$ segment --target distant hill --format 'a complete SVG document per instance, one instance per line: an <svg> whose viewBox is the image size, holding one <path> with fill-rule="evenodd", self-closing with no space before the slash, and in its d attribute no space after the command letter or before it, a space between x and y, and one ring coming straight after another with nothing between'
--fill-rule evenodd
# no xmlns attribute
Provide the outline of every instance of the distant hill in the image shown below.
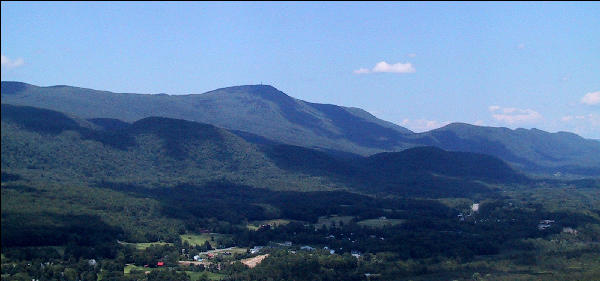
<svg viewBox="0 0 600 281"><path fill-rule="evenodd" d="M600 175L600 144L593 140L585 139L575 134L566 132L550 133L536 129L519 129L513 130L506 128L485 127L459 123L453 123L441 128L417 135L428 139L430 145L434 145L447 150L477 152L495 156L513 164L521 169L537 173L554 173L559 172L569 174L577 174L595 176Z"/></svg>
<svg viewBox="0 0 600 281"><path fill-rule="evenodd" d="M55 110L88 119L90 124L101 127L121 126L121 123L111 123L110 119L118 119L129 123L151 116L165 117L206 123L227 129L250 142L259 144L276 143L302 146L349 157L355 154L366 156L382 152L399 151L418 146L435 146L446 150L481 153L495 156L524 171L547 175L556 174L596 176L600 174L600 142L583 138L571 133L550 133L535 129L527 130L477 126L460 123L454 123L438 129L418 134L389 122L381 120L361 109L306 102L291 97L273 87L265 85L254 85L230 87L194 95L138 94L116 93L66 86L40 87L24 83L2 81L2 103L31 106Z"/></svg>
<svg viewBox="0 0 600 281"><path fill-rule="evenodd" d="M179 184L204 184L216 181L224 181L251 186L276 190L307 191L344 189L363 193L426 197L433 198L451 196L469 197L494 192L480 182L513 184L528 180L497 158L481 154L445 151L431 147L409 149L402 152L377 154L370 157L336 155L303 147L272 143L252 144L226 130L211 125L190 121L160 117L148 117L130 124L115 120L93 120L82 127L74 118L59 112L43 109L2 104L2 171L18 177L67 184L92 186L102 182L124 183L145 186L173 186Z"/></svg>

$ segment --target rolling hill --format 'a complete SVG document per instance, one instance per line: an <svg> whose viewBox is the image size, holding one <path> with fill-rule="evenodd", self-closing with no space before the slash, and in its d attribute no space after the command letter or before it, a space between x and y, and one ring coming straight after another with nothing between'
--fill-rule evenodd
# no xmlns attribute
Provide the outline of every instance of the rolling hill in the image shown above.
<svg viewBox="0 0 600 281"><path fill-rule="evenodd" d="M97 126L119 126L119 122L109 125L110 119L133 122L146 117L157 116L201 122L227 129L252 143L263 144L283 143L317 149L351 157L355 154L366 156L382 152L399 151L418 146L435 146L446 150L483 153L495 156L526 172L549 175L559 172L563 174L594 176L600 175L600 143L567 132L550 133L535 129L527 130L477 126L460 123L454 123L438 129L422 133L415 133L389 122L378 119L364 110L333 105L312 103L292 98L271 86L263 85L238 86L219 89L202 94L181 95L116 93L66 86L41 87L19 82L2 81L2 103L31 106L55 110L88 119Z"/></svg>
<svg viewBox="0 0 600 281"><path fill-rule="evenodd" d="M576 174L594 176L600 175L600 146L597 141L585 139L575 134L566 132L549 133L538 129L519 129L513 130L506 128L484 127L461 123L453 123L441 128L420 134L432 140L430 144L447 150L460 151L466 151L489 154L500 158L523 170L536 173L552 173L560 172L564 174Z"/></svg>
<svg viewBox="0 0 600 281"><path fill-rule="evenodd" d="M79 120L56 111L2 104L2 171L38 180L92 186L102 182L124 183L142 186L174 186L178 184L190 184L201 185L216 181L226 181L232 183L276 190L307 191L321 191L341 189L373 194L391 194L422 197L467 196L492 191L476 181L514 183L525 179L497 158L481 154L458 152L449 152L436 148L414 148L400 152L377 154L370 157L360 157L348 158L302 147L280 144L252 144L226 130L210 125L190 121L160 117L147 117L130 124L115 120Z"/></svg>

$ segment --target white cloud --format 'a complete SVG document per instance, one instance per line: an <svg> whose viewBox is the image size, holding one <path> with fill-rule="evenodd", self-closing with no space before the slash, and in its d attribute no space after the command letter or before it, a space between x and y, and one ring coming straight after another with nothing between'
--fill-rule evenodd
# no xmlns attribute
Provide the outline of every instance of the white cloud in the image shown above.
<svg viewBox="0 0 600 281"><path fill-rule="evenodd" d="M600 104L600 91L595 91L597 92L592 92L588 93L581 98L581 103L583 103L589 105L596 105Z"/></svg>
<svg viewBox="0 0 600 281"><path fill-rule="evenodd" d="M567 115L568 116L563 116L561 119L561 121L565 122L569 122L575 120L585 120L587 117L585 115L579 115L575 116ZM592 118L592 114L591 113L588 117Z"/></svg>
<svg viewBox="0 0 600 281"><path fill-rule="evenodd" d="M600 115L593 113L585 115L570 115L564 116L560 119L566 127L568 131L572 131L585 137L590 137L600 139L599 131L600 133Z"/></svg>
<svg viewBox="0 0 600 281"><path fill-rule="evenodd" d="M356 74L367 74L371 72L369 69L363 68L359 68L361 69L354 70L353 73Z"/></svg>
<svg viewBox="0 0 600 281"><path fill-rule="evenodd" d="M411 58L413 58L417 56L417 54L415 53L409 53L407 56Z"/></svg>
<svg viewBox="0 0 600 281"><path fill-rule="evenodd" d="M19 58L15 60L13 60L1 54L1 66L4 68L13 68L21 66L24 64L24 60L21 58Z"/></svg>
<svg viewBox="0 0 600 281"><path fill-rule="evenodd" d="M494 105L490 106L489 105L489 110L491 111L495 111L500 109L500 106Z"/></svg>
<svg viewBox="0 0 600 281"><path fill-rule="evenodd" d="M377 63L373 69L371 70L374 72L398 73L413 73L417 70L413 67L411 63L403 63L389 64L384 61L380 61L382 62Z"/></svg>
<svg viewBox="0 0 600 281"><path fill-rule="evenodd" d="M440 121L421 119L404 119L401 124L406 127L416 132L422 132L431 130L439 128L449 124L451 123L447 121Z"/></svg>
<svg viewBox="0 0 600 281"><path fill-rule="evenodd" d="M523 109L511 107L507 108L503 108L499 106L494 105L489 107L489 111L492 112L492 117L497 120L503 122L510 124L523 123L532 122L538 120L542 118L541 114L531 109Z"/></svg>
<svg viewBox="0 0 600 281"><path fill-rule="evenodd" d="M372 69L361 68L353 71L353 73L357 74L380 73L413 73L417 71L412 64L408 62L406 63L400 63L390 64L384 61L381 61L375 65Z"/></svg>

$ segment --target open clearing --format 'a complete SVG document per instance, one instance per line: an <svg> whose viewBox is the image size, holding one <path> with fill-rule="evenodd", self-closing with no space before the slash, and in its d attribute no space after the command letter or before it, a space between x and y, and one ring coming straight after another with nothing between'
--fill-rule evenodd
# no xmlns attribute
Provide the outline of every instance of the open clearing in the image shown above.
<svg viewBox="0 0 600 281"><path fill-rule="evenodd" d="M319 217L319 219L315 227L319 228L323 226L324 225L328 227L334 222L337 226L341 222L344 224L350 223L349 222L356 217L352 216L327 216L329 217L322 216L324 217Z"/></svg>
<svg viewBox="0 0 600 281"><path fill-rule="evenodd" d="M132 243L120 241L118 241L119 244L126 245L132 245L136 247L136 249L140 250L144 250L151 246L156 245L173 245L173 243L163 242L158 242L140 243Z"/></svg>
<svg viewBox="0 0 600 281"><path fill-rule="evenodd" d="M266 220L256 221L249 222L246 227L250 230L257 230L261 225L268 224L274 227L280 226L282 225L286 225L293 221L294 220L280 219L274 219L270 220Z"/></svg>
<svg viewBox="0 0 600 281"><path fill-rule="evenodd" d="M399 219L366 219L368 220L363 220L356 223L360 225L373 228L379 228L387 226L392 226L401 224L405 222L407 220Z"/></svg>
<svg viewBox="0 0 600 281"><path fill-rule="evenodd" d="M269 254L265 254L263 255L259 255L251 258L243 259L241 261L242 263L250 268L254 268L256 265L260 264L263 260L269 256Z"/></svg>
<svg viewBox="0 0 600 281"><path fill-rule="evenodd" d="M201 234L186 234L180 235L182 242L187 242L191 245L194 246L198 245L199 246L203 245L206 241L208 241L212 248L217 248L219 246L218 242L217 242L219 238L224 237L227 235L216 233L203 233Z"/></svg>

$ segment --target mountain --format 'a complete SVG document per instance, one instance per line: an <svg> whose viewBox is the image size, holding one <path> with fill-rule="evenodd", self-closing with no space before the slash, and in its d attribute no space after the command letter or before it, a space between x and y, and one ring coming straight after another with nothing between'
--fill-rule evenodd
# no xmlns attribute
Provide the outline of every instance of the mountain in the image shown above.
<svg viewBox="0 0 600 281"><path fill-rule="evenodd" d="M566 132L550 133L536 129L519 129L513 130L506 128L485 127L459 123L454 123L419 135L430 140L429 144L448 150L484 153L498 157L521 169L536 173L552 173L560 172L566 174L577 174L595 176L600 175L600 144L593 140L585 139L575 134Z"/></svg>
<svg viewBox="0 0 600 281"><path fill-rule="evenodd" d="M559 173L569 175L597 176L600 172L600 141L585 139L569 132L550 133L535 129L527 130L477 126L461 123L454 123L438 129L422 133L415 133L389 122L378 119L364 110L333 105L312 103L293 98L271 86L263 85L238 86L219 89L202 94L182 95L116 93L66 86L40 87L24 83L2 81L2 103L40 107L55 110L88 119L90 124L101 127L120 126L120 121L109 121L113 119L133 122L146 117L157 116L207 123L226 129L250 142L258 144L287 144L317 149L352 159L357 154L366 156L382 152L399 151L418 146L435 146L446 150L481 153L493 155L526 172L547 175Z"/></svg>
<svg viewBox="0 0 600 281"><path fill-rule="evenodd" d="M368 154L386 150L395 150L403 148L399 142L404 135L413 134L410 130L376 118L364 110L325 104L311 103L292 98L271 86L261 85L238 86L215 90L204 94L182 95L153 95L116 93L66 86L41 87L19 82L2 81L2 103L31 106L51 109L76 115L82 118L112 118L130 122L152 116L175 118L211 124L227 129L247 132L284 143L304 146L338 150L362 154Z"/></svg>
<svg viewBox="0 0 600 281"><path fill-rule="evenodd" d="M92 186L105 182L124 183L142 186L159 186L185 184L201 185L216 181L222 181L275 190L309 191L314 190L349 190L362 193L427 197L462 196L491 193L491 189L478 182L518 184L527 180L497 158L481 154L458 152L449 152L433 147L408 149L402 152L377 154L370 157L346 157L298 146L279 144L252 144L226 130L208 124L162 117L147 117L130 124L116 120L103 120L82 121L86 126L80 125L75 117L51 110L2 104L2 172L38 180Z"/></svg>

